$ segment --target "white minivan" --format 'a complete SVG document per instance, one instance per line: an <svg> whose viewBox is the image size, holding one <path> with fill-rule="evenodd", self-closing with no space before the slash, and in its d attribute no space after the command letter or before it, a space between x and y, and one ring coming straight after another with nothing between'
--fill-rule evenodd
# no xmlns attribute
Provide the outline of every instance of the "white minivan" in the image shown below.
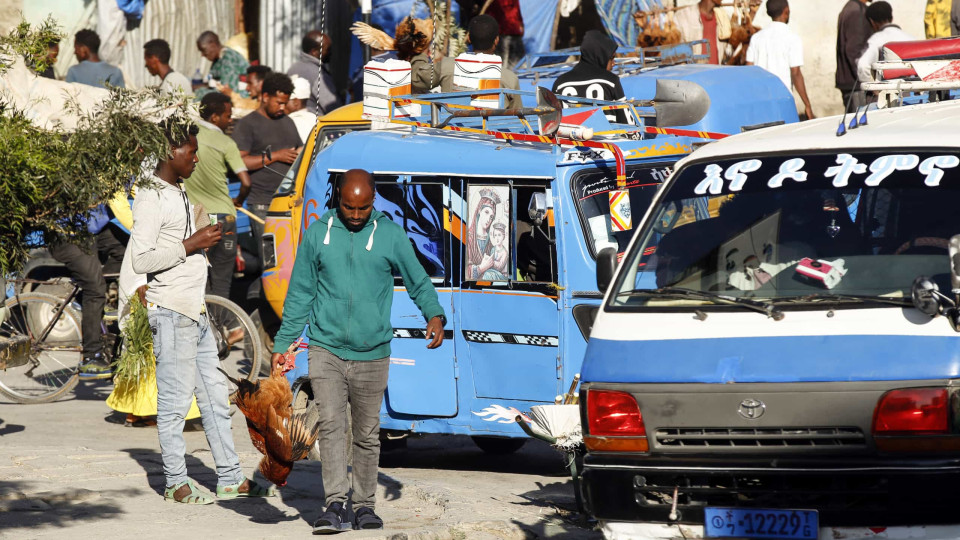
<svg viewBox="0 0 960 540"><path fill-rule="evenodd" d="M960 538L960 314L957 307L960 278L960 101L871 111L861 126L837 137L839 116L745 133L705 146L679 162L649 208L620 263L612 250L598 256L598 286L607 293L594 323L582 369L581 410L586 452L581 476L585 505L611 538Z"/></svg>

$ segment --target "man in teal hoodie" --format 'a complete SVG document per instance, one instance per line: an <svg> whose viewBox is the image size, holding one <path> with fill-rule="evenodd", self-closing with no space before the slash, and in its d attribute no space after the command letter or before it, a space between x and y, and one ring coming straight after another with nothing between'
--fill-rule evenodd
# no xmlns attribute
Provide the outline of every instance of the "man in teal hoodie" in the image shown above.
<svg viewBox="0 0 960 540"><path fill-rule="evenodd" d="M327 507L314 524L314 534L336 533L351 529L382 529L383 523L374 511L380 448L379 435L379 413L387 381L392 331L390 320L395 275L399 273L408 292L428 322L426 332L429 349L441 346L446 319L434 286L418 260L404 229L373 208L376 187L370 172L354 168L343 175L339 191L339 207L330 210L308 228L298 252L284 305L283 322L275 338L273 365L283 361L282 356L309 321L309 375L320 419L319 452L323 465L322 478ZM346 405L350 401L353 439L353 497L354 519L349 521L346 510L347 490Z"/></svg>

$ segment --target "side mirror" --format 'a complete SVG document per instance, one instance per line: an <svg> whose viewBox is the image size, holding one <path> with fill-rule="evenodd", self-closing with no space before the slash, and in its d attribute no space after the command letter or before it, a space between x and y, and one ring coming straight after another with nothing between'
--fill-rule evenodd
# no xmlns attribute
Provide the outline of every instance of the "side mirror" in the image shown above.
<svg viewBox="0 0 960 540"><path fill-rule="evenodd" d="M606 292L613 280L617 264L617 251L613 248L604 248L598 253L596 261L596 279L598 290L602 293Z"/></svg>
<svg viewBox="0 0 960 540"><path fill-rule="evenodd" d="M942 307L941 294L937 285L928 276L918 276L914 281L911 290L911 296L914 307L923 313L933 317L937 316L941 311Z"/></svg>
<svg viewBox="0 0 960 540"><path fill-rule="evenodd" d="M546 193L542 192L536 192L530 200L528 207L528 216L537 226L541 225L547 214L547 206Z"/></svg>

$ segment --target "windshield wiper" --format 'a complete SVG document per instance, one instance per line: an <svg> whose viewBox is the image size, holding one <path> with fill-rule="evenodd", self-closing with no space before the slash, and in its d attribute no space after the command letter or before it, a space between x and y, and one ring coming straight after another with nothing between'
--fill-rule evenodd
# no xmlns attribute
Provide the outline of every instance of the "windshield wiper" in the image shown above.
<svg viewBox="0 0 960 540"><path fill-rule="evenodd" d="M908 307L912 305L912 301L908 298L893 298L877 296L824 293L814 293L808 295L778 298L776 304L785 303L795 304L810 303L828 303L832 301L839 302L874 303L893 305L901 307Z"/></svg>
<svg viewBox="0 0 960 540"><path fill-rule="evenodd" d="M782 311L772 303L724 295L716 293L676 287L666 287L657 289L635 289L625 294L648 294L654 296L668 296L704 300L719 304L741 306L763 314L777 321L783 319L784 315Z"/></svg>

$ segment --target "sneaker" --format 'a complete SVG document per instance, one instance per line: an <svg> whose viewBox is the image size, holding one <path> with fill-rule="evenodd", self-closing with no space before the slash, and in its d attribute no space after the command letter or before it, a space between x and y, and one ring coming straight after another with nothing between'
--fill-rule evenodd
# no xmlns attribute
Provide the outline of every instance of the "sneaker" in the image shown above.
<svg viewBox="0 0 960 540"><path fill-rule="evenodd" d="M383 520L376 514L372 508L366 507L361 507L355 511L354 526L355 530L366 530L383 529L384 525Z"/></svg>
<svg viewBox="0 0 960 540"><path fill-rule="evenodd" d="M313 535L319 535L334 534L350 530L352 529L352 524L348 519L347 513L342 503L336 502L330 504L314 523L313 528Z"/></svg>
<svg viewBox="0 0 960 540"><path fill-rule="evenodd" d="M106 361L101 353L99 353L93 357L85 358L81 360L79 368L79 377L82 379L92 380L103 379L108 379L112 377L112 371L110 366Z"/></svg>

